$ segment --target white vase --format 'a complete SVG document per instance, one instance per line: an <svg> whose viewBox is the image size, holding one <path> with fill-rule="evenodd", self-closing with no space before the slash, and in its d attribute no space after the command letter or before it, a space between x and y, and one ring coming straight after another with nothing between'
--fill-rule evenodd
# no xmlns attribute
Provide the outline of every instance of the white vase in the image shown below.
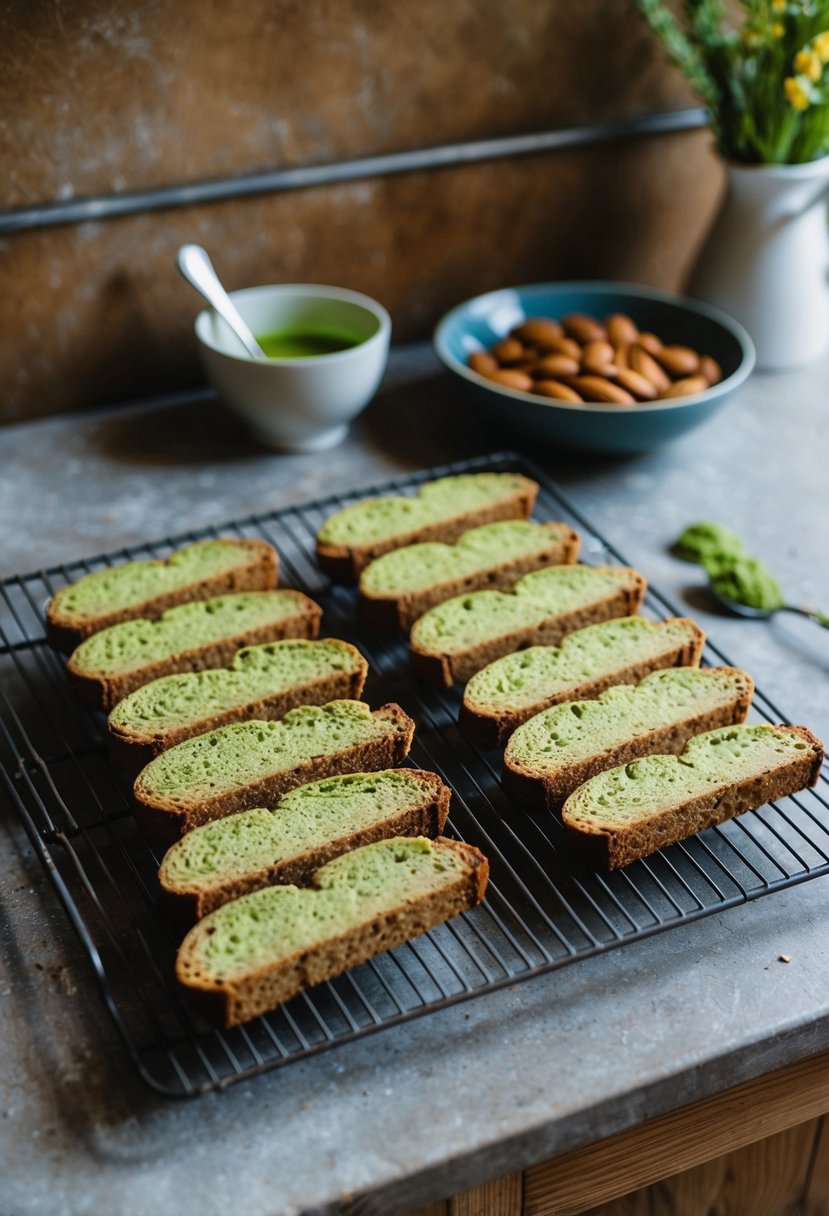
<svg viewBox="0 0 829 1216"><path fill-rule="evenodd" d="M829 227L827 223L826 192L829 187L829 156L816 161L793 165L727 165L728 187L724 202L702 249L688 286L689 295L717 305L743 324L756 344L758 369L779 370L805 365L829 350Z"/></svg>

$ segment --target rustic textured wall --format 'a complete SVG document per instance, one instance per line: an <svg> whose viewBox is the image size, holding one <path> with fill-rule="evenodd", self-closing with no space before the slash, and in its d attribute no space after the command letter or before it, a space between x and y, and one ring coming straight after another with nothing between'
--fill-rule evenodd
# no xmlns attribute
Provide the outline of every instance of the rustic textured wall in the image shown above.
<svg viewBox="0 0 829 1216"><path fill-rule="evenodd" d="M233 7L215 0L31 0L26 6L9 1L0 10L0 161L5 166L0 208L157 186L486 136L552 128L686 104L690 98L635 13L633 0L518 0L508 7L491 0L254 0ZM230 287L280 280L334 282L367 291L388 303L398 339L426 334L445 307L467 295L498 284L571 275L621 276L677 287L711 213L720 181L706 134L697 133L229 202L9 236L0 248L0 379L4 385L0 422L196 382L199 374L189 328L198 302L173 269L173 252L185 238L206 244Z"/></svg>

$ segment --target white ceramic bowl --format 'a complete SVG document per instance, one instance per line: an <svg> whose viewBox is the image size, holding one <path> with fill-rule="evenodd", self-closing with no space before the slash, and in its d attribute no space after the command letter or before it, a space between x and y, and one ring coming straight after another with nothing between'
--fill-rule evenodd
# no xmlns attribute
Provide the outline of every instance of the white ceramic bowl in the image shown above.
<svg viewBox="0 0 829 1216"><path fill-rule="evenodd" d="M392 325L387 311L370 297L341 288L304 284L284 284L252 288L231 293L235 306L256 336L289 331L341 332L357 338L357 344L341 351L308 357L258 360L251 358L230 328L211 308L199 313L195 325L201 358L207 377L229 406L242 416L256 438L267 446L294 452L321 451L333 447L345 437L349 423L373 398L386 366Z"/></svg>

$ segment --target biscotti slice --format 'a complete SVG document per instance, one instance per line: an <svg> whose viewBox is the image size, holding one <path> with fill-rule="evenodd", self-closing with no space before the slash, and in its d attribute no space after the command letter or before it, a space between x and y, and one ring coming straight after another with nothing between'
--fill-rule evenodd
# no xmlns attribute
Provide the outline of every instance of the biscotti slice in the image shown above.
<svg viewBox="0 0 829 1216"><path fill-rule="evenodd" d="M337 776L300 786L285 795L273 809L254 808L198 827L174 844L163 858L159 872L163 907L176 923L189 925L228 901L263 887L278 884L306 885L315 870L337 856L380 839L397 836L439 836L443 830L449 810L450 791L436 774L412 769L397 769Z"/></svg>
<svg viewBox="0 0 829 1216"><path fill-rule="evenodd" d="M336 699L360 699L369 666L354 645L337 639L316 640L288 639L245 648L237 652L229 667L161 677L136 690L117 704L108 717L108 726L111 756L120 766L136 772L162 751L186 739L234 721L278 718L299 705L321 705Z"/></svg>
<svg viewBox="0 0 829 1216"><path fill-rule="evenodd" d="M47 638L53 647L69 653L85 638L102 629L130 619L156 619L167 609L176 605L225 593L274 588L277 584L278 560L273 546L259 539L244 540L230 538L197 542L180 549L164 560L135 561L84 576L55 594L46 608Z"/></svg>
<svg viewBox="0 0 829 1216"><path fill-rule="evenodd" d="M161 753L141 773L133 786L137 821L151 839L171 841L200 824L244 810L271 804L295 787L327 776L383 769L399 765L409 753L415 725L398 705L391 703L372 713L368 705L358 701L338 700L321 707L304 706L290 711L279 721L254 721L231 724L188 740Z"/></svg>
<svg viewBox="0 0 829 1216"><path fill-rule="evenodd" d="M563 805L562 818L574 845L593 863L612 870L768 802L790 795L816 783L824 755L822 743L803 726L738 725L707 732L690 740L681 755L651 755L596 775L574 792Z"/></svg>
<svg viewBox="0 0 829 1216"><path fill-rule="evenodd" d="M201 1013L215 1023L227 1027L238 1025L283 1003L302 991L419 935L482 901L488 878L488 861L476 848L454 840L400 837L373 843L334 859L315 873L312 887L277 886L260 890L222 906L190 930L177 953L176 977L189 991Z"/></svg>
<svg viewBox="0 0 829 1216"><path fill-rule="evenodd" d="M242 646L293 637L316 638L322 613L318 604L295 590L274 590L221 596L168 609L157 621L131 620L96 633L80 644L68 660L67 672L72 690L85 705L108 711L130 693L160 676L225 666Z"/></svg>
<svg viewBox="0 0 829 1216"><path fill-rule="evenodd" d="M392 496L365 500L338 511L326 520L317 535L316 551L319 563L332 578L349 582L356 581L365 565L382 554L412 543L429 540L454 541L468 528L502 519L529 518L538 489L537 483L521 474L486 472L445 477L424 484L414 497Z"/></svg>
<svg viewBox="0 0 829 1216"><path fill-rule="evenodd" d="M671 618L661 623L635 616L592 624L567 635L557 647L534 647L499 658L472 677L465 689L460 718L461 730L470 740L485 748L503 744L518 726L547 707L566 700L593 698L612 685L636 683L651 671L674 666L698 666L701 657L705 634L694 622L686 618Z"/></svg>
<svg viewBox="0 0 829 1216"><path fill-rule="evenodd" d="M540 523L524 520L507 520L481 526L463 533L453 546L438 542L425 542L395 550L376 559L363 570L359 582L361 611L368 621L379 626L409 628L415 620L430 608L456 595L485 587L505 591L510 591L522 575L545 566L575 563L581 538L567 524L556 522Z"/></svg>
<svg viewBox="0 0 829 1216"><path fill-rule="evenodd" d="M449 685L456 681L465 682L493 660L535 644L558 645L566 634L590 624L636 613L646 590L646 580L639 572L627 567L570 566L555 566L522 576L511 593L483 590L452 598L427 611L413 626L411 634L412 663L416 674L431 682Z"/></svg>
<svg viewBox="0 0 829 1216"><path fill-rule="evenodd" d="M504 757L503 783L505 790L526 807L558 808L578 786L599 772L652 753L679 753L691 737L707 730L744 722L753 696L753 683L746 673L733 667L709 669L675 668L653 672L635 686L624 685L608 688L595 700L568 700L549 708L518 727L510 739Z"/></svg>

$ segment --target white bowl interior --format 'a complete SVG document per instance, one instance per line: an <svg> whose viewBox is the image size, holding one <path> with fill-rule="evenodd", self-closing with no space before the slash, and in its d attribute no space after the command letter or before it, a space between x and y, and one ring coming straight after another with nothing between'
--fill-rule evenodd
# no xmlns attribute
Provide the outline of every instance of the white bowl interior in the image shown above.
<svg viewBox="0 0 829 1216"><path fill-rule="evenodd" d="M390 328L389 317L382 307L368 297L338 289L309 286L282 285L278 287L253 288L229 293L239 312L257 338L276 333L311 332L329 334L350 339L355 345L342 351L309 357L313 360L338 358L349 354L359 345ZM224 320L211 310L206 310L197 317L196 331L200 340L222 354L250 359L243 345ZM280 358L279 364L293 361ZM307 357L296 362L308 363Z"/></svg>

